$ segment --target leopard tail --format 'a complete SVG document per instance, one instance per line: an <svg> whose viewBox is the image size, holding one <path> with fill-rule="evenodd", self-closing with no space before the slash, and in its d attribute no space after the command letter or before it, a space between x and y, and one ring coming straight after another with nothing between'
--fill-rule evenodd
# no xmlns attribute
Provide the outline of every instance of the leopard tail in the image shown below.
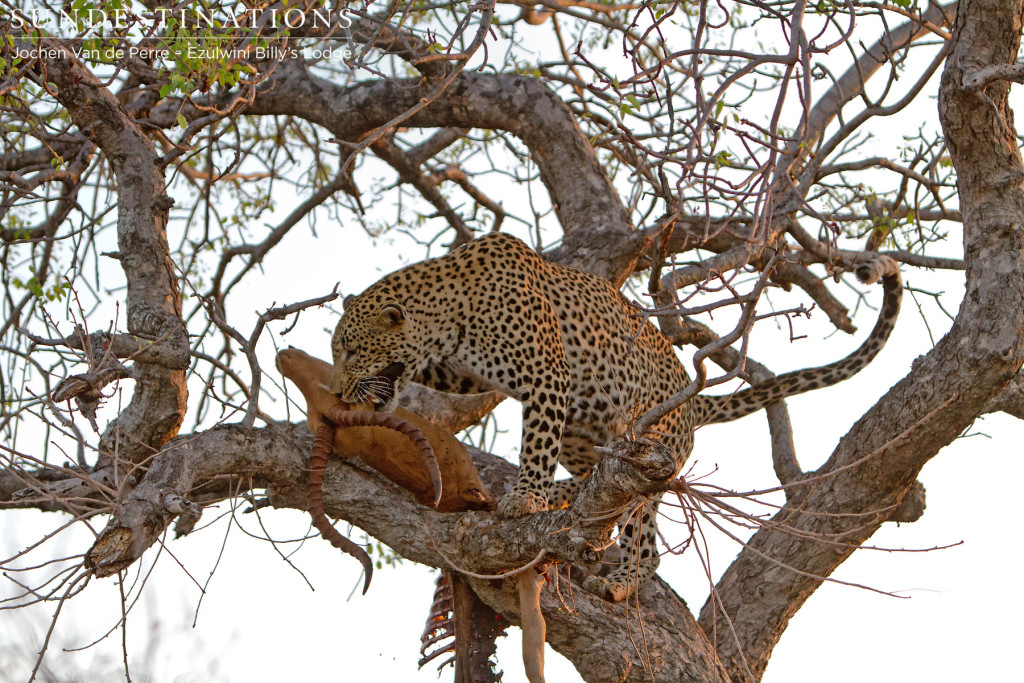
<svg viewBox="0 0 1024 683"><path fill-rule="evenodd" d="M861 283L872 284L881 280L884 292L882 307L873 330L861 346L845 358L823 366L789 372L734 394L722 396L698 396L693 399L697 425L731 421L755 412L770 404L794 395L836 384L853 376L866 366L881 350L894 328L902 300L902 280L897 262L888 256L879 256L857 267L856 274Z"/></svg>

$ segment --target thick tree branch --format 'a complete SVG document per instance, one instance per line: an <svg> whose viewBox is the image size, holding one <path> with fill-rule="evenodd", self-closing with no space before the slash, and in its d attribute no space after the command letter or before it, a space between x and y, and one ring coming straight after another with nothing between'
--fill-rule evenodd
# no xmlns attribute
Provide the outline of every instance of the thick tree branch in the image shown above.
<svg viewBox="0 0 1024 683"><path fill-rule="evenodd" d="M331 514L350 521L414 561L441 568L491 574L526 564L543 549L552 560L591 563L599 560L624 505L642 495L663 490L675 472L674 456L661 444L640 442L620 448L618 456L601 461L571 507L510 521L488 513L442 514L416 504L409 495L374 473L348 463L331 460L324 477L324 507ZM304 425L280 424L254 431L234 425L178 438L169 443L131 494L118 501L110 522L85 560L100 575L110 575L128 566L159 538L178 515L200 512L190 498L194 489L209 494L211 482L224 482L227 476L245 486L266 487L273 506L306 509L305 474L311 438ZM562 591L573 591L574 611L567 611L551 589L543 591L542 600L548 623L548 642L570 658L593 681L649 681L652 675L658 680L726 681L711 647L681 601L661 581L653 581L640 593L640 603L613 605L583 593L567 581ZM514 619L518 613L518 597L512 580L501 585L473 579L474 589L491 607ZM474 457L488 486L498 490L515 476L513 466L495 457L475 450ZM637 649L631 642L635 619L644 622L646 647Z"/></svg>
<svg viewBox="0 0 1024 683"><path fill-rule="evenodd" d="M984 413L997 412L1003 412L1018 418L1024 420L1024 375L1018 373L1004 389L991 400L985 409Z"/></svg>
<svg viewBox="0 0 1024 683"><path fill-rule="evenodd" d="M433 103L404 122L410 126L496 129L507 131L521 139L530 151L553 200L565 238L552 257L561 261L571 259L591 264L591 270L620 284L631 270L636 257L635 250L623 248L609 252L608 246L622 243L621 238L632 231L628 215L568 106L539 81L525 76L464 72ZM356 140L414 106L430 92L430 85L401 81L379 81L344 87L315 77L296 65L282 66L246 111L252 114L291 114L318 123L343 140Z"/></svg>
<svg viewBox="0 0 1024 683"><path fill-rule="evenodd" d="M964 72L962 83L965 89L978 90L983 89L993 82L999 80L1004 80L1016 83L1024 83L1024 64L1016 63L996 64L973 71Z"/></svg>

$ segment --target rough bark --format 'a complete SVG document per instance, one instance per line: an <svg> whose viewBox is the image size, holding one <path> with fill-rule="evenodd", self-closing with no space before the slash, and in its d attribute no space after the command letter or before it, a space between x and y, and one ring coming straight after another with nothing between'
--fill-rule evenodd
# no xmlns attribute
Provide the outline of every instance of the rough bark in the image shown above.
<svg viewBox="0 0 1024 683"><path fill-rule="evenodd" d="M174 202L166 195L166 186L153 142L116 98L72 53L56 42L40 42L46 49L35 65L39 79L51 84L54 97L68 110L80 130L102 150L117 180L117 218L118 252L112 256L120 262L126 279L125 307L127 331L145 340L165 344L174 350L168 355L176 360L170 366L139 361L133 365L135 392L129 405L103 433L103 448L121 459L137 462L149 457L175 435L183 422L187 397L184 369L188 361L188 341L182 314L180 292L167 240L168 211ZM34 46L12 37L20 49L29 50ZM93 352L103 354L102 348Z"/></svg>
<svg viewBox="0 0 1024 683"><path fill-rule="evenodd" d="M822 581L875 531L885 518L885 510L902 502L923 465L962 432L1017 373L1024 359L1024 246L1024 175L1007 102L1007 82L992 82L980 94L962 87L965 70L1015 62L1020 41L1022 2L962 1L941 84L939 111L956 170L964 228L967 292L951 331L907 375L855 424L817 475L824 475L809 493L792 501L774 518L802 531L840 538L843 544L832 546L769 529L757 532L717 585L720 607L708 600L699 619L706 632L716 633L719 653L734 679L743 680L740 649L757 680L762 674L772 650L792 617ZM738 644L720 634L728 633L723 613L728 613L739 634ZM814 512L862 515L849 517L815 516ZM813 575L798 574L782 565Z"/></svg>
<svg viewBox="0 0 1024 683"><path fill-rule="evenodd" d="M620 285L632 270L638 252L628 239L632 229L627 212L567 105L537 79L515 75L466 72L458 76L447 90L405 123L410 126L430 128L441 127L496 129L508 131L526 143L554 202L557 215L565 234L558 260L586 261L592 271ZM314 77L293 63L279 70L256 97L247 114L292 114L320 124L341 140L355 140L414 106L432 90L429 83L394 81L376 81L345 87Z"/></svg>
<svg viewBox="0 0 1024 683"><path fill-rule="evenodd" d="M439 514L415 503L409 495L375 473L334 459L329 463L324 476L324 506L329 514L353 522L409 559L435 567L489 574L527 564L543 550L555 562L592 563L601 558L598 549L607 545L618 514L606 514L645 493L664 489L674 470L673 457L663 448L641 447L639 451L627 450L602 462L571 508L538 514L523 520L505 520L488 513ZM188 499L193 488L205 483L202 490L211 494L210 481L224 482L224 474L266 489L273 506L306 509L305 470L312 439L304 425L282 424L254 431L233 425L171 440L131 495L120 500L112 518L86 560L105 575L125 568L154 543L179 514L197 512ZM585 593L565 580L561 598L549 587L541 595L549 643L575 663L587 681L631 681L668 680L727 681L713 650L683 602L658 578L640 591L639 601L613 605ZM493 609L518 623L519 601L515 580L496 582L469 577L473 590ZM498 458L475 450L473 455L487 486L500 491L515 478L515 467ZM644 626L644 647L638 651L634 631L640 621Z"/></svg>
<svg viewBox="0 0 1024 683"><path fill-rule="evenodd" d="M1001 411L1019 419L1024 419L1024 376L1018 374L1001 392L992 399L984 411L985 413Z"/></svg>

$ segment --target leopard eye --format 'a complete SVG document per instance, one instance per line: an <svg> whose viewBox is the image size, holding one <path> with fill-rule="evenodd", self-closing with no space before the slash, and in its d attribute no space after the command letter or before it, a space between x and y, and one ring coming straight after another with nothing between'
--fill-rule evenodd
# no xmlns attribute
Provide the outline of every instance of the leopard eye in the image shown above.
<svg viewBox="0 0 1024 683"><path fill-rule="evenodd" d="M346 340L340 340L340 359L344 361L348 360L358 350L355 344Z"/></svg>

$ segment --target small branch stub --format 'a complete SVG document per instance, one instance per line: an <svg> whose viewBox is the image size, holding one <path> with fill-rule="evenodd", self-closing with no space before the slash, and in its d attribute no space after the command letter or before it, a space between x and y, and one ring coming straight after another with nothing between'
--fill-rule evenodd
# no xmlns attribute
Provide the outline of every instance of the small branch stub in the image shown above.
<svg viewBox="0 0 1024 683"><path fill-rule="evenodd" d="M972 90L979 90L986 87L991 83L1001 80L1017 83L1024 83L1024 64L1016 63L1012 64L1000 64L992 65L979 69L965 72L962 79L962 84L965 89Z"/></svg>

